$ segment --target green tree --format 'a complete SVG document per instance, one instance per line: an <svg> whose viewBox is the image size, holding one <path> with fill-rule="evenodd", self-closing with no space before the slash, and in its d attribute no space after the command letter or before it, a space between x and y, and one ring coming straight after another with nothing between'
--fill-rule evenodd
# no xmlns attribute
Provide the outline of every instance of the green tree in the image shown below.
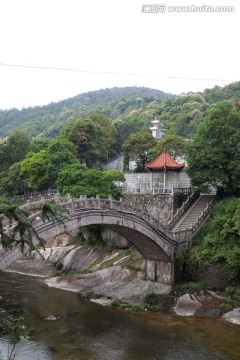
<svg viewBox="0 0 240 360"><path fill-rule="evenodd" d="M1 189L1 193L8 197L14 197L14 196L23 194L25 191L29 190L27 182L27 179L23 176L21 176L21 162L17 162L10 166L10 167L4 177L1 178L1 184L0 182Z"/></svg>
<svg viewBox="0 0 240 360"><path fill-rule="evenodd" d="M120 195L119 189L117 187L114 183L114 181L123 181L125 176L121 173L115 170L108 170L104 171L95 169L88 169L84 166L79 164L73 164L64 168L59 174L57 182L57 186L59 190L63 195L69 193L73 196L78 197L81 195L94 196L99 195L102 197L107 197L111 195L115 198L119 197Z"/></svg>
<svg viewBox="0 0 240 360"><path fill-rule="evenodd" d="M91 117L87 119L80 119L76 121L71 121L65 125L62 131L61 136L71 142L76 146L77 150L77 156L82 163L87 165L88 167L92 167L105 162L108 158L114 139L115 128L110 126L109 122L105 117L98 115L91 115Z"/></svg>
<svg viewBox="0 0 240 360"><path fill-rule="evenodd" d="M76 149L72 143L64 139L57 139L52 141L49 145L47 149L47 167L46 176L51 187L56 187L56 182L58 177L58 173L65 167L70 164L77 163L80 163L76 156Z"/></svg>
<svg viewBox="0 0 240 360"><path fill-rule="evenodd" d="M192 141L194 142L189 142L186 150L186 154L188 165L187 171L194 186L202 187L209 187L209 185L216 187L221 185L230 192L235 193L239 190L240 182L240 165L239 161L240 157L240 111L229 101L224 101L211 107L207 116L203 122L199 125L198 130Z"/></svg>
<svg viewBox="0 0 240 360"><path fill-rule="evenodd" d="M15 132L11 134L7 140L0 145L0 155L1 171L7 169L13 164L22 160L30 149L30 140L24 131L16 131Z"/></svg>
<svg viewBox="0 0 240 360"><path fill-rule="evenodd" d="M51 141L52 141L52 139L43 137L36 137L38 138L34 138L31 142L30 151L34 152L35 153L40 152L42 150L46 149Z"/></svg>
<svg viewBox="0 0 240 360"><path fill-rule="evenodd" d="M99 114L92 114L88 116L89 120L98 125L101 126L104 133L104 146L106 147L107 155L107 159L112 156L115 155L114 150L114 145L116 141L117 130L115 126L111 120L107 117L105 115Z"/></svg>
<svg viewBox="0 0 240 360"><path fill-rule="evenodd" d="M115 146L119 154L122 150L122 148L123 144L132 133L141 132L147 132L149 128L150 124L149 119L149 115L142 115L142 114L138 112L137 114L132 114L122 118L116 120L115 123L117 130L116 142Z"/></svg>
<svg viewBox="0 0 240 360"><path fill-rule="evenodd" d="M137 171L144 171L145 169L145 164L148 162L149 158L149 150L156 146L157 141L153 138L151 134L147 132L138 132L130 135L123 145L124 161L126 167L129 162L129 160L135 160L137 163Z"/></svg>
<svg viewBox="0 0 240 360"><path fill-rule="evenodd" d="M184 155L185 150L186 142L181 136L177 135L169 135L164 138L158 141L155 147L149 150L149 160L152 161L164 150L164 148L167 150L174 159L177 159L177 157L183 157Z"/></svg>
<svg viewBox="0 0 240 360"><path fill-rule="evenodd" d="M29 152L26 156L24 160L22 161L21 166L20 175L26 178L27 179L27 183L30 188L34 190L44 190L49 188L51 184L51 179L48 178L47 173L48 159L47 154L47 150L41 150L41 151L37 153Z"/></svg>
<svg viewBox="0 0 240 360"><path fill-rule="evenodd" d="M37 190L44 190L50 187L56 187L56 183L59 171L70 164L79 163L79 161L75 155L76 150L73 144L65 139L53 139L50 143L47 149L41 151L37 153L30 152L22 162L21 167L20 175L27 179L28 186L32 189Z"/></svg>

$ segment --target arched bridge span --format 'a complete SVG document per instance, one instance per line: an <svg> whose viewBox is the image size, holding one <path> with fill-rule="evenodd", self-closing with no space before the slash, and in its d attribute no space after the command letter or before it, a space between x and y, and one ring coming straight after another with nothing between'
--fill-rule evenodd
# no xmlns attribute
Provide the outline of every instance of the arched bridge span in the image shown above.
<svg viewBox="0 0 240 360"><path fill-rule="evenodd" d="M145 220L133 213L112 209L77 209L79 210L70 211L63 224L60 223L54 224L50 222L42 222L38 218L35 228L40 236L47 242L62 232L71 232L83 226L97 224L106 227L115 231L127 239L142 255L145 259L150 260L168 262L174 262L174 255L175 241L170 239L162 232L154 227Z"/></svg>
<svg viewBox="0 0 240 360"><path fill-rule="evenodd" d="M47 242L63 232L71 232L82 226L94 224L98 224L113 230L121 235L129 241L142 255L146 260L146 277L160 282L173 283L175 279L175 267L177 254L179 253L179 242L168 237L161 229L158 223L147 214L143 214L142 209L133 209L133 206L121 202L116 202L111 199L90 198L82 197L77 199L69 198L62 198L58 197L58 203L68 210L68 214L64 219L64 223L43 222L41 218L41 212L34 212L31 216L33 224L39 235L42 238ZM21 254L19 249L14 249L9 256L6 254L0 258L0 268L4 268L10 263L14 262ZM24 207L30 210L35 210L39 202L28 202ZM40 201L47 201L43 199Z"/></svg>

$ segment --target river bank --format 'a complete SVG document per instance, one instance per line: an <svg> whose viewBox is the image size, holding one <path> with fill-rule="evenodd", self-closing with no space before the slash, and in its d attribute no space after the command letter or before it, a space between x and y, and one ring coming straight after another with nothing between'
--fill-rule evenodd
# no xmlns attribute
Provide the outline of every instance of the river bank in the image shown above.
<svg viewBox="0 0 240 360"><path fill-rule="evenodd" d="M139 360L151 360L156 359L167 360L239 360L240 350L239 338L240 334L240 327L224 320L220 317L177 316L173 313L159 311L155 312L145 311L124 311L108 306L102 306L84 298L80 293L53 288L46 285L43 278L29 276L12 273L1 274L0 293L3 299L1 303L2 316L8 319L24 317L24 323L30 331L30 338L21 340L16 344L15 355L18 360L84 360L120 360L124 359ZM3 357L7 359L7 351L12 348L12 342L6 335L0 334L0 350Z"/></svg>
<svg viewBox="0 0 240 360"><path fill-rule="evenodd" d="M43 249L17 261L6 269L6 271L45 278L45 282L48 286L75 292L92 294L92 301L105 305L111 305L115 300L115 304L123 308L130 308L132 305L135 309L144 310L148 310L153 305L154 310L160 310L169 311L181 316L222 316L228 321L240 325L240 308L232 309L234 310L226 312L221 311L219 305L225 303L226 299L211 291L202 291L180 294L170 285L144 280L144 261L135 250L113 250L109 251L102 247L96 247L68 245ZM158 299L151 300L149 304L145 306L146 297L150 294L158 294Z"/></svg>

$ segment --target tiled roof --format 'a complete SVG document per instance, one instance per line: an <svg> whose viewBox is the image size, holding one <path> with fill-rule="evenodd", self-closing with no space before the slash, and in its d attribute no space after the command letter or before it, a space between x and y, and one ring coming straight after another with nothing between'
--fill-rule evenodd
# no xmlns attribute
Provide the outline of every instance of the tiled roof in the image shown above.
<svg viewBox="0 0 240 360"><path fill-rule="evenodd" d="M150 170L162 170L166 169L171 170L180 170L184 168L185 164L183 163L181 164L176 162L167 151L167 150L164 149L162 153L151 163L144 164L146 165L144 166Z"/></svg>

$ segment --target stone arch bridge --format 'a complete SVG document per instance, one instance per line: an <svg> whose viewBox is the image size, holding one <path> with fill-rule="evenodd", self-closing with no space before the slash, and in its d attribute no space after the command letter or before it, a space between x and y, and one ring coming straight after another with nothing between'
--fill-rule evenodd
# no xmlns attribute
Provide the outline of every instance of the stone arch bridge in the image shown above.
<svg viewBox="0 0 240 360"><path fill-rule="evenodd" d="M41 217L41 212L36 210L43 202L50 201L44 197L37 201L27 200L26 204L22 206L32 212L30 216L39 236L47 243L61 233L70 233L80 227L94 224L98 224L110 229L118 233L129 241L141 254L145 260L145 268L146 278L156 281L170 284L174 283L177 277L177 261L179 256L192 244L190 238L181 239L181 233L176 238L176 234L165 231L158 222L142 209L129 204L111 199L93 198L88 198L82 195L80 198L62 197L55 195L54 200L68 211L63 223L43 221ZM15 261L22 255L19 248L17 247L9 251L1 250L0 255L0 268L4 269L9 265ZM7 225L5 231L10 231ZM33 239L36 243L38 239Z"/></svg>

